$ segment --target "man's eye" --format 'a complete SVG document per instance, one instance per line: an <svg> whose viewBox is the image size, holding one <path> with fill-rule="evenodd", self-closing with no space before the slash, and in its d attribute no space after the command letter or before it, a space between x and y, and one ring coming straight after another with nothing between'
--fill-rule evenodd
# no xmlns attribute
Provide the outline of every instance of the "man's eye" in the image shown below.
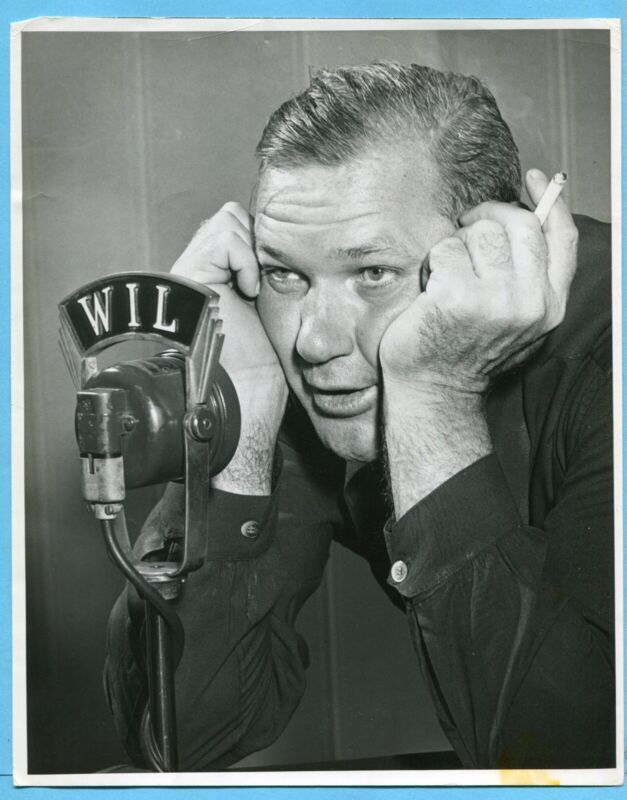
<svg viewBox="0 0 627 800"><path fill-rule="evenodd" d="M386 286L393 281L396 274L395 271L384 267L369 267L361 270L360 273L360 278L365 286L375 288L381 286Z"/></svg>
<svg viewBox="0 0 627 800"><path fill-rule="evenodd" d="M262 274L268 283L275 291L283 293L299 292L306 288L307 284L304 278L296 272L287 269L275 268L267 268L262 270Z"/></svg>

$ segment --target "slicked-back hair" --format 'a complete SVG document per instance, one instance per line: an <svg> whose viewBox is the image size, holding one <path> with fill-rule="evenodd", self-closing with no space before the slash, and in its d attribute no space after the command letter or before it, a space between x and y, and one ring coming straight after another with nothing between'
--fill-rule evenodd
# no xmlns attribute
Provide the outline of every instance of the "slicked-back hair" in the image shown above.
<svg viewBox="0 0 627 800"><path fill-rule="evenodd" d="M366 65L318 71L306 90L281 105L270 117L257 148L261 173L270 168L286 169L311 165L336 166L364 155L375 145L416 142L426 147L439 172L440 186L437 200L440 212L455 220L465 210L485 200L516 201L520 198L521 178L518 150L508 127L502 118L493 95L478 79L414 64L404 65L394 62L381 61Z"/></svg>

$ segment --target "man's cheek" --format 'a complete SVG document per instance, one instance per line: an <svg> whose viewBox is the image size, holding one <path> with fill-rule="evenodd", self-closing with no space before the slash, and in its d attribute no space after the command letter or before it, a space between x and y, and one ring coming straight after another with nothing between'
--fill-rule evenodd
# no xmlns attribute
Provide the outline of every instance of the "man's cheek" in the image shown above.
<svg viewBox="0 0 627 800"><path fill-rule="evenodd" d="M371 365L376 365L378 361L378 351L382 337L389 326L412 302L413 295L407 294L395 300L394 304L380 308L374 311L361 321L357 331L357 339L360 350Z"/></svg>
<svg viewBox="0 0 627 800"><path fill-rule="evenodd" d="M280 309L273 292L266 286L265 287L262 282L262 286L256 302L256 306L259 317L263 327L271 342L277 333L277 318L279 315Z"/></svg>
<svg viewBox="0 0 627 800"><path fill-rule="evenodd" d="M299 318L297 310L280 295L263 286L257 300L257 310L263 327L284 368L287 366L286 361L291 358L298 332L298 322Z"/></svg>

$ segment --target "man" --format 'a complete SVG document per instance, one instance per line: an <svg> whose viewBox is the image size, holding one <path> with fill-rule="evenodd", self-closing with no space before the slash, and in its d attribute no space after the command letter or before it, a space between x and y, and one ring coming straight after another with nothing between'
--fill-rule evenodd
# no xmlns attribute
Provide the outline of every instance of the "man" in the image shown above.
<svg viewBox="0 0 627 800"><path fill-rule="evenodd" d="M442 724L464 767L598 767L614 765L614 736L611 355L608 246L603 225L583 219L577 276L577 229L563 201L558 200L544 225L519 203L521 184L517 149L490 93L474 79L421 67L383 63L320 73L307 90L274 112L259 143L260 171L251 213L230 202L202 227L172 270L219 289L226 333L223 363L235 381L242 406L242 437L232 462L213 482L207 564L189 579L177 604L188 642L177 675L179 742L183 769L221 768L272 742L286 725L304 690L306 647L294 629L295 615L319 583L333 536L367 557L375 575L406 612L420 667L432 690ZM140 625L130 594L124 594L112 614L107 672L109 695L121 735L134 760L141 764L138 735L146 687L136 644ZM149 558L182 533L182 490L171 486L146 525L137 552ZM537 204L548 183L543 173L531 169L525 179L532 202Z"/></svg>

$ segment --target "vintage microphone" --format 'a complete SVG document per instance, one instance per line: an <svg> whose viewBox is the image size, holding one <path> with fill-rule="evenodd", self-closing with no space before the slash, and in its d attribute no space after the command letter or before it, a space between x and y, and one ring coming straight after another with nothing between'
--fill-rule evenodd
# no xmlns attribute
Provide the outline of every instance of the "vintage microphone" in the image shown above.
<svg viewBox="0 0 627 800"><path fill-rule="evenodd" d="M84 286L60 302L60 344L77 391L75 426L81 462L82 495L99 521L110 557L144 601L148 682L148 702L142 723L142 749L149 764L158 772L178 770L174 673L184 648L184 630L171 604L180 593L185 576L203 565L209 532L208 504L211 478L228 464L237 446L240 430L240 409L235 387L218 361L224 338L218 313L219 295L203 286L181 278L150 273L128 272L106 277ZM174 481L185 481L185 531L181 542L171 542L162 561L138 561L132 552L123 510L126 489ZM133 339L149 339L164 343L170 349L150 358L119 363L99 370L97 354L119 342Z"/></svg>

